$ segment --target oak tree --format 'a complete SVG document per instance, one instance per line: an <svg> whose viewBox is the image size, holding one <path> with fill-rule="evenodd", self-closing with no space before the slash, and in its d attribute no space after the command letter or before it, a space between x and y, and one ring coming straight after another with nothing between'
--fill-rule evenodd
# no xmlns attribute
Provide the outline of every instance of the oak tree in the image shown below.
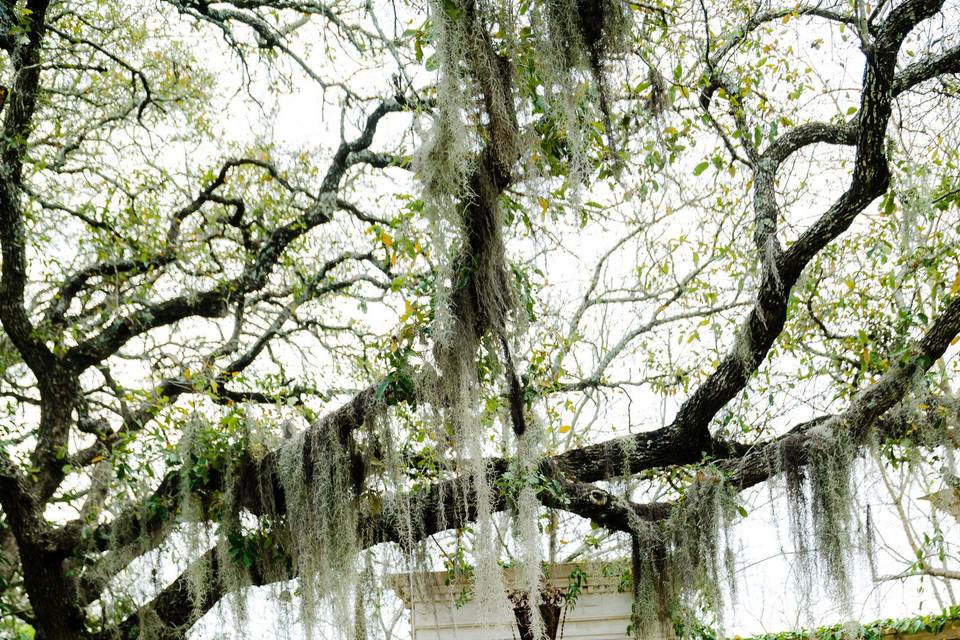
<svg viewBox="0 0 960 640"><path fill-rule="evenodd" d="M762 484L787 496L785 525L804 566L797 589L820 587L840 601L849 598L851 558L863 541L855 505L863 459L953 487L958 408L955 385L960 312L957 6L941 0L779 2L732 0L427 0L423 2L7 0L0 3L0 80L4 84L0 157L0 550L0 633L48 639L182 638L213 608L242 615L248 586L294 584L297 617L312 634L330 610L345 636L366 637L366 611L383 588L374 559L397 558L392 567L446 567L491 612L507 606L501 563L516 561L529 602L539 597L543 561L622 550L635 599L634 632L720 620L731 589L730 526L749 515ZM914 573L955 579L942 541L915 545ZM545 622L530 606L530 634L542 638Z"/></svg>

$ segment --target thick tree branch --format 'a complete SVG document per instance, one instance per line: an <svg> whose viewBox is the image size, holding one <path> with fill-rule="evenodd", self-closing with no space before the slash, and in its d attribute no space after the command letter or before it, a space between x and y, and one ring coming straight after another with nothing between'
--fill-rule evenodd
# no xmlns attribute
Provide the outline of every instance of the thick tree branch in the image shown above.
<svg viewBox="0 0 960 640"><path fill-rule="evenodd" d="M960 297L956 295L922 338L913 344L901 361L875 383L856 396L844 412L835 416L825 416L797 425L786 434L766 444L743 450L739 456L719 460L714 463L727 473L729 483L740 491L767 480L779 470L785 447L789 448L790 464L801 465L807 464L810 446L825 428L847 430L861 444L872 429L882 438L898 438L916 425L902 415L883 416L900 402L917 374L927 369L942 356L953 338L960 333ZM412 533L396 514L405 510L384 509L377 515L364 517L359 533L364 547L384 542L408 543L444 530L464 526L475 517L475 496L459 494L461 480L455 479L433 485L427 492L391 498L397 505L412 505L423 513L423 519ZM562 509L597 522L607 529L628 532L635 530L638 520L655 521L669 518L676 505L669 503L635 504L591 484L569 480L559 462L562 455L543 461L540 468L546 477L556 480L560 493L553 488L540 490L539 497L545 506ZM283 510L283 496L275 460L248 465L240 489L246 507L258 514L263 508L263 482L272 483L274 507ZM511 468L507 460L495 459L487 463L493 486L498 487L494 502L495 510L505 510L510 503L497 480ZM180 589L179 580L159 595L154 606L162 610ZM222 597L214 582L207 607L215 605L214 596ZM332 424L346 415L342 410L331 416ZM169 623L175 626L180 619L172 615ZM311 438L302 441L306 447Z"/></svg>
<svg viewBox="0 0 960 640"><path fill-rule="evenodd" d="M714 463L727 474L729 483L740 491L765 481L780 470L785 448L792 465L807 465L811 445L825 428L846 430L860 444L873 428L881 438L897 438L914 425L902 415L883 416L902 401L915 377L941 358L955 336L960 334L960 296L953 297L925 334L910 347L896 364L874 384L860 392L841 415L825 416L798 425L782 436L760 446L729 445L727 450L740 452ZM387 499L402 508L381 510L377 515L364 514L358 532L362 547L388 542L407 544L443 530L462 527L476 516L476 498L460 478L434 484L426 491ZM571 452L546 459L539 467L545 477L555 480L560 490L542 488L538 495L545 506L562 509L597 522L609 529L629 532L635 529L638 520L655 521L669 517L675 505L668 503L635 504L588 483L569 479L587 475L581 468L571 467ZM236 495L243 507L255 514L270 515L287 511L277 451L261 459L244 459ZM342 438L373 400L360 396L312 427L337 430ZM492 459L486 463L495 493L493 506L497 510L507 509L510 503L499 479L511 468L508 459ZM163 591L151 607L159 611L182 590L179 580ZM412 532L401 515L413 507L424 515ZM308 435L297 443L304 448L302 459L309 462L314 456L308 449L318 440ZM177 609L163 620L173 627L181 626L182 610ZM206 607L212 607L223 594L214 582ZM173 475L163 481L168 493L180 485ZM624 473L610 468L609 474L595 479L606 480ZM95 534L102 540L109 539L110 531L103 528ZM121 628L134 624L137 618L130 618ZM653 441L652 449L663 446Z"/></svg>

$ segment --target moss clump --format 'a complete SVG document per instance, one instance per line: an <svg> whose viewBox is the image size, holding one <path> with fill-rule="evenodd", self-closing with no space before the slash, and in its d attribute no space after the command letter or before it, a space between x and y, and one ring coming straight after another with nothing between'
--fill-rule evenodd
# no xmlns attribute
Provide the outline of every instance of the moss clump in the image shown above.
<svg viewBox="0 0 960 640"><path fill-rule="evenodd" d="M354 468L348 447L332 426L322 424L299 434L286 442L279 453L278 471L284 494L286 523L293 562L300 581L302 616L308 635L312 633L317 621L317 611L322 604L328 604L335 619L348 620L352 619L352 603L357 576L358 536L357 494L353 473Z"/></svg>
<svg viewBox="0 0 960 640"><path fill-rule="evenodd" d="M709 465L698 470L668 522L671 545L671 577L674 581L679 607L675 612L674 621L688 617L690 613L701 609L709 611L715 619L718 628L723 628L724 595L735 593L732 557L731 525L736 517L738 504L736 494L719 470Z"/></svg>
<svg viewBox="0 0 960 640"><path fill-rule="evenodd" d="M697 470L667 519L654 524L636 519L632 523L632 570L634 603L631 630L638 639L653 633L670 636L676 628L693 628L700 612L707 611L721 629L723 625L723 611L726 596L735 594L731 526L738 513L736 493L717 468L705 466Z"/></svg>
<svg viewBox="0 0 960 640"><path fill-rule="evenodd" d="M217 469L218 457L210 440L211 427L208 421L198 413L193 413L188 420L178 445L181 464L180 517L184 531L185 553L189 563L187 574L190 599L196 609L201 607L211 577L209 564L203 558L206 552L215 542L212 529L206 519L206 505L210 498L206 490L211 471Z"/></svg>
<svg viewBox="0 0 960 640"><path fill-rule="evenodd" d="M850 574L855 533L853 472L858 447L843 424L831 419L812 426L803 437L786 438L781 446L781 471L784 478L791 536L797 557L797 593L812 594L817 583L824 585L829 595L843 607L850 609Z"/></svg>
<svg viewBox="0 0 960 640"><path fill-rule="evenodd" d="M224 485L222 511L217 533L218 579L223 583L234 619L234 626L243 629L247 618L245 587L250 584L250 577L247 569L246 556L237 554L238 545L243 552L244 531L241 522L241 513L236 501L236 480L231 466L228 465Z"/></svg>
<svg viewBox="0 0 960 640"><path fill-rule="evenodd" d="M580 91L571 91L580 73L587 73L593 81L598 107L605 129L609 154L615 162L619 161L611 110L612 102L606 67L611 57L626 50L632 26L631 16L623 3L612 0L549 0L541 17L548 33L544 47L546 55L542 57L539 70L544 80L548 97L558 97L571 137L575 159L582 151L582 135L576 135L580 128L572 96L578 95ZM582 161L573 163L575 170Z"/></svg>
<svg viewBox="0 0 960 640"><path fill-rule="evenodd" d="M674 585L669 576L669 552L666 533L662 524L654 524L636 519L631 524L631 580L633 600L630 633L636 638L648 637L652 635L662 635L668 638L672 625L672 612L676 604Z"/></svg>
<svg viewBox="0 0 960 640"><path fill-rule="evenodd" d="M810 514L810 503L807 493L807 475L803 466L796 461L795 457L798 452L794 447L791 439L784 441L780 451L780 470L782 474L787 505L787 521L796 559L793 571L796 583L796 591L801 597L801 608L808 619L811 615L809 609L814 591L817 568L815 553L815 545L811 548L811 537L809 520Z"/></svg>
<svg viewBox="0 0 960 640"><path fill-rule="evenodd" d="M535 424L535 428L526 431L517 441L517 462L519 474L525 479L517 497L515 511L513 515L514 535L519 549L522 566L520 573L521 577L521 589L525 597L523 601L528 604L540 602L543 587L543 578L542 574L543 558L540 529L538 524L540 512L540 504L537 494L537 488L531 480L536 478L539 465L542 454L540 436L542 432L541 425ZM540 606L528 606L526 621L529 637L537 639L544 637L549 620L545 621ZM514 609L520 606L515 600Z"/></svg>
<svg viewBox="0 0 960 640"><path fill-rule="evenodd" d="M820 574L830 594L848 610L850 607L850 567L853 544L853 518L854 497L852 474L857 449L843 425L832 425L826 424L815 436L810 447L809 473L811 492L811 514L813 538L816 545Z"/></svg>

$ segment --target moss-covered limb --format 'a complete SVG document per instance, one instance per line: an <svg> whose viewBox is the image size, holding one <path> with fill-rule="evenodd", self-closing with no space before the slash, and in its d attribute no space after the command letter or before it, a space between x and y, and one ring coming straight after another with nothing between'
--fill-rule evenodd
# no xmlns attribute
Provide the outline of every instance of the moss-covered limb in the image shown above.
<svg viewBox="0 0 960 640"><path fill-rule="evenodd" d="M235 512L244 506L255 505L254 513L265 515L276 514L276 503L286 510L284 476L280 471L283 448L261 456L247 452L204 468L203 486L197 491L188 488L184 481L186 470L169 472L150 495L123 511L114 519L95 528L88 542L83 540L83 523L73 522L59 531L58 544L67 549L82 543L93 547L81 575L81 600L85 605L98 597L102 590L130 561L160 545L179 522L188 522L192 527L216 515L214 508ZM302 434L303 447L300 456L309 467L299 474L308 478L314 467L313 460L326 461L327 455L318 443L330 438L352 451L354 430L363 424L375 410L396 402L404 395L404 385L388 378L377 385L372 385ZM353 485L361 484L365 470L361 456L352 456L348 469L338 468ZM188 504L184 507L185 493L189 494Z"/></svg>
<svg viewBox="0 0 960 640"><path fill-rule="evenodd" d="M803 466L808 460L810 431L827 423L842 422L850 428L873 426L881 437L897 439L910 430L916 418L901 412L891 412L881 416L878 412L889 411L902 397L917 370L924 370L937 360L960 329L960 298L954 298L924 337L915 344L910 359L892 368L878 381L855 399L846 412L837 416L824 416L798 425L782 436L764 445L748 448L724 444L724 449L736 451L737 455L721 458L716 464L726 473L734 486L744 489L765 481L780 468L784 455L792 465ZM567 477L576 477L579 483L570 483L572 495L583 497L584 504L591 504L590 492L596 490L585 481L606 479L654 467L693 463L700 459L701 449L669 437L669 432L661 430L643 434L642 446L627 456L617 445L618 440L573 450L549 458L545 464ZM254 513L264 512L264 488L271 487L272 499L277 508L283 508L283 491L273 470L278 452L272 452L259 460L248 459L242 462L238 487L243 505ZM360 424L377 392L377 387L371 387L314 425L310 430L331 429L341 432ZM492 459L486 464L492 476L505 472L508 466L504 459ZM935 423L940 419L941 406L932 401L927 408L927 419ZM423 497L428 503L446 487L448 496L456 494L450 486L429 490ZM165 493L173 491L176 481L165 479L158 491ZM99 540L108 541L110 525L102 525L96 535ZM618 455L602 455L609 450ZM393 396L385 393L382 400ZM455 527L456 520L448 520Z"/></svg>
<svg viewBox="0 0 960 640"><path fill-rule="evenodd" d="M893 436L907 428L903 418L894 414L877 422L878 411L888 410L901 399L913 377L930 366L943 352L960 329L960 298L954 298L925 335L912 346L909 357L894 367L872 387L855 398L846 412L837 416L799 425L790 433L764 446L755 448L745 455L718 461L715 465L728 476L726 484L740 490L766 480L778 471L780 460L786 450L791 465L807 464L814 451L810 445L827 425L842 426L854 433L872 424L881 430L886 424ZM475 494L464 494L459 480L448 480L410 495L387 497L386 504L406 505L415 504L423 516L412 528L409 520L402 517L403 509L385 508L375 513L360 513L356 522L357 550L382 542L408 542L447 529L461 527L477 517L479 500ZM541 466L546 478L554 481L539 492L540 499L552 507L566 509L598 521L608 528L632 532L635 519L661 520L670 516L672 505L631 505L595 487L565 479L562 474L571 470L568 457L561 455L546 460ZM256 462L251 460L240 466L237 489L240 503L256 515L267 511L284 514L287 504L285 493L291 489L281 481L285 474L278 468L278 453L274 452ZM343 421L349 423L355 407L348 405L313 427L326 429L325 433L336 441ZM488 460L484 467L493 487L509 468L507 460ZM495 490L490 503L491 510L503 510L509 505L504 491ZM857 424L856 419L869 420L869 425Z"/></svg>
<svg viewBox="0 0 960 640"><path fill-rule="evenodd" d="M558 475L554 475L539 492L538 496L544 505L553 508L561 509L597 523L608 530L627 532L633 531L638 521L656 522L664 520L669 517L674 507L673 503L666 502L646 503L635 503L592 484L568 480Z"/></svg>
<svg viewBox="0 0 960 640"><path fill-rule="evenodd" d="M437 345L438 362L445 374L456 370L466 361L472 360L481 339L489 333L501 336L507 329L508 315L515 306L513 283L506 264L499 199L512 180L514 167L520 157L517 117L514 105L513 72L510 63L495 51L482 13L475 2L471 0L464 5L461 28L467 38L466 55L468 64L479 87L488 121L488 136L462 192L454 195L460 196L462 247L452 262L453 289L450 293L451 329L440 333L448 338Z"/></svg>
<svg viewBox="0 0 960 640"><path fill-rule="evenodd" d="M90 635L91 640L131 640L144 637L166 640L181 640L186 637L191 626L233 589L244 586L258 586L295 577L290 564L283 559L266 554L257 557L247 570L248 582L242 585L233 584L226 578L223 565L234 561L222 557L220 550L214 548L207 551L152 599L118 625ZM203 565L204 574L208 576L201 594L193 593L190 584L191 574L199 563Z"/></svg>
<svg viewBox="0 0 960 640"><path fill-rule="evenodd" d="M650 431L608 440L564 452L554 457L553 461L561 471L584 482L593 482L610 478L632 475L646 469L696 463L702 459L704 453L713 454L717 457L725 457L728 445L713 439L709 434L701 438L686 435L683 429L676 428L674 425Z"/></svg>
<svg viewBox="0 0 960 640"><path fill-rule="evenodd" d="M856 174L848 190L786 251L772 253L753 307L744 324L734 347L717 368L682 405L671 425L662 431L631 436L622 443L598 445L596 450L586 449L572 454L581 468L590 467L590 457L598 463L584 480L594 480L607 475L609 460L626 473L645 462L618 452L627 440L633 440L644 455L647 450L642 441L654 438L665 443L655 449L669 451L670 443L683 450L685 442L695 442L703 451L722 457L708 431L712 419L746 384L747 378L763 361L785 323L790 292L803 270L815 254L839 236L852 222L888 185L888 171L881 144L889 116L894 76L890 57L899 47L900 42L894 36L902 31L900 23L908 15L919 21L940 5L933 0L923 2L917 0L915 10L904 12L884 30L884 55L868 64L865 89L855 133L851 135L858 148ZM767 210L777 205L770 198L770 185L776 176L775 166L760 177L755 187L758 209L765 218L769 217Z"/></svg>
<svg viewBox="0 0 960 640"><path fill-rule="evenodd" d="M86 541L85 523L75 520L56 532L56 547L70 549L80 544L91 548L81 575L81 602L85 604L97 598L106 584L134 558L157 547L184 517L197 521L203 520L210 511L207 501L211 496L222 496L229 490L234 509L247 508L257 514L272 514L286 511L286 489L282 479L288 477L279 471L283 449L278 449L261 456L248 453L229 461L236 483L231 487L226 471L216 466L207 470L203 491L192 497L195 514L181 514L184 488L182 471L178 470L168 473L152 493L123 511L114 519L96 527ZM407 372L394 372L383 380L362 391L307 430L302 436L302 458L311 469L304 469L304 475L312 471L316 459L318 464L327 459L322 451L314 452L318 442L332 438L349 449L353 446L353 433L379 412L400 401L412 400L412 388ZM355 487L361 485L366 471L363 457L355 454L350 457L351 463L340 469Z"/></svg>
<svg viewBox="0 0 960 640"><path fill-rule="evenodd" d="M630 532L630 521L635 515L645 520L658 520L667 518L675 505L668 503L634 504L586 482L569 480L567 474L583 478L569 453L549 457L540 467L546 478L555 483L552 491L545 486L539 495L545 505L570 511L594 520L611 529ZM803 466L809 461L806 444L810 430L836 418L832 416L824 416L799 424L784 435L763 446L747 448L729 446L742 454L719 460L715 464L728 476L727 483L739 489L746 489L768 479L782 467L781 459L785 454L792 465ZM464 519L455 515L454 488L452 480L448 485L434 485L417 500L432 512L437 508L447 513L441 518L425 514L423 534L435 533L434 527L442 520L452 527L463 524ZM896 439L916 427L915 417L892 411L873 423L879 436ZM377 523L371 520L372 542L394 539L388 521ZM509 469L508 460L489 459L486 465L494 481ZM934 424L941 420L939 404L933 403L927 408L927 419ZM609 474L596 479L607 479L624 474L612 467ZM504 495L496 501L495 507L504 509L507 503ZM594 465L590 457L584 471L590 474ZM689 452L685 458L687 464L700 460L691 460ZM947 343L946 334L938 332Z"/></svg>
<svg viewBox="0 0 960 640"><path fill-rule="evenodd" d="M823 417L798 425L786 434L763 446L757 447L740 458L719 462L720 466L730 474L731 482L743 489L766 481L780 466L779 461L785 454L791 464L802 465L809 462L810 454L818 438L835 431L846 433L858 447L873 429L880 438L896 439L908 431L916 418L904 413L889 413L905 396L916 376L926 371L943 355L950 343L960 332L960 296L954 296L924 335L907 349L896 364L871 385L857 394L843 412L833 416ZM927 417L935 424L942 421L941 410L947 407L935 402L927 408Z"/></svg>
<svg viewBox="0 0 960 640"><path fill-rule="evenodd" d="M385 508L377 513L361 513L357 525L358 535L357 548L366 548L382 542L394 542L405 544L440 531L464 526L477 517L477 502L475 494L458 494L459 480L451 480L408 495L388 498L387 504L403 505L402 509ZM594 486L570 481L561 481L553 485L554 490L543 489L538 495L544 504L560 509L564 509L596 521L606 528L628 532L636 531L636 520L652 522L667 520L676 507L674 503L633 504ZM492 482L496 487L496 479L510 468L506 460L490 460L487 465ZM423 515L411 531L410 523L401 516L402 510L409 509L413 504ZM509 501L503 492L497 491L490 506L494 510L508 509ZM790 437L801 437L817 424L821 421L799 425ZM910 428L900 419L891 419L892 434ZM262 478L247 478L243 482L271 483L269 470L261 468L259 472L268 474ZM745 475L733 473L733 486L744 487ZM718 467L736 468L736 461L718 462ZM165 599L173 599L176 595L174 588L165 591ZM765 479L771 475L770 467L764 464ZM783 439L769 446L783 447ZM268 573L262 571L259 579L267 579ZM282 488L277 493L282 496Z"/></svg>

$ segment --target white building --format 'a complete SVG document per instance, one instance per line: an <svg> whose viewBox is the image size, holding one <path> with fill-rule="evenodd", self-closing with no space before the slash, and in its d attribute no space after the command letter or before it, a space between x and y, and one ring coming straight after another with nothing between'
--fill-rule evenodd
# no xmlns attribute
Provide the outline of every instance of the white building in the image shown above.
<svg viewBox="0 0 960 640"><path fill-rule="evenodd" d="M444 572L417 573L413 576L395 575L391 583L410 611L414 640L521 640L516 621L507 608L499 619L490 619L490 614L465 597L464 583L448 583L448 574ZM630 621L632 598L631 593L621 591L621 576L600 564L552 564L550 575L545 577L545 584L566 594L572 582L571 577L575 570L582 570L586 575L575 601L561 608L557 639L626 640ZM513 574L509 569L506 573L507 589L517 587Z"/></svg>

